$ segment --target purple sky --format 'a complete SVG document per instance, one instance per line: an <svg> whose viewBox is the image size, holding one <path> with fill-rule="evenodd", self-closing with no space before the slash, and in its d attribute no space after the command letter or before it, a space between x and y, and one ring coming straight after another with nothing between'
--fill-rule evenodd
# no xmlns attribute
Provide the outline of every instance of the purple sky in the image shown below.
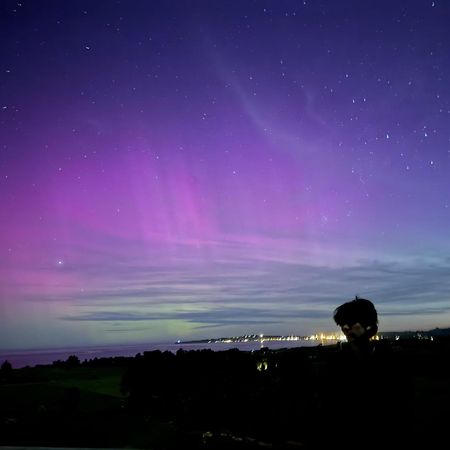
<svg viewBox="0 0 450 450"><path fill-rule="evenodd" d="M450 326L450 27L450 3L442 1L220 1L25 1L2 1L0 13L1 45L0 84L0 349L11 349L167 341L249 333L280 334L335 330L332 309L357 295L372 299L380 312L380 330L419 329Z"/></svg>

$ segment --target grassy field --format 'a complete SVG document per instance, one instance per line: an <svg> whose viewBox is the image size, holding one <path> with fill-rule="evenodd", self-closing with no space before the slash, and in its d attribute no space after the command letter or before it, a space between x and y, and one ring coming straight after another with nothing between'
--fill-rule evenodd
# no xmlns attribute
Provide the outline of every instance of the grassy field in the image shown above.
<svg viewBox="0 0 450 450"><path fill-rule="evenodd" d="M33 377L37 380L23 383L12 383L0 385L0 415L11 414L27 411L32 412L44 409L51 410L57 409L64 395L70 388L79 390L80 398L80 408L84 411L96 411L113 407L121 404L123 396L120 392L120 381L123 373L123 369L111 368L74 368L69 370L49 367L39 367L34 369Z"/></svg>
<svg viewBox="0 0 450 450"><path fill-rule="evenodd" d="M120 386L123 370L116 368L100 368L76 367L71 369L43 366L30 369L22 369L15 371L15 378L8 383L0 383L0 445L67 446L91 446L102 447L127 446L131 443L129 423L123 412L124 399L120 391Z"/></svg>
<svg viewBox="0 0 450 450"><path fill-rule="evenodd" d="M121 398L123 397L120 391L119 386L120 380L120 376L113 375L91 380L78 380L74 378L65 380L54 383L58 386L65 387L75 387L80 389L80 390L113 397L117 398Z"/></svg>

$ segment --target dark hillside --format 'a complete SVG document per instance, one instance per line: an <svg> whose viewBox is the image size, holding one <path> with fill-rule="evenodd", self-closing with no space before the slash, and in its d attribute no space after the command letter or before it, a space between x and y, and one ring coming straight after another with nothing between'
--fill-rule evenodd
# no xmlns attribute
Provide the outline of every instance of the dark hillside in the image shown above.
<svg viewBox="0 0 450 450"><path fill-rule="evenodd" d="M108 447L175 448L188 443L191 448L260 448L262 444L276 448L318 448L323 437L323 431L341 412L340 405L328 405L340 376L334 369L340 349L336 346L274 350L264 349L254 352L232 350L221 352L210 351L147 352L132 358L109 358L80 362L74 358L48 366L10 370L2 373L0 388L0 445ZM406 429L408 442L438 442L443 439L450 396L450 338L437 336L434 340L403 339L383 343L390 348L392 373L388 376L396 390L400 387L399 402L380 404L379 415L390 423Z"/></svg>

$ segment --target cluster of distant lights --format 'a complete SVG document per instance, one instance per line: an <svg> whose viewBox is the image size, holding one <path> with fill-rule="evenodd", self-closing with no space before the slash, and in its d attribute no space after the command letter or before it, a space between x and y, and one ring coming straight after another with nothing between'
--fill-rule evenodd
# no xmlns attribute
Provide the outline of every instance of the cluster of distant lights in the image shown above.
<svg viewBox="0 0 450 450"><path fill-rule="evenodd" d="M281 336L263 335L265 334L253 335L249 335L225 338L215 339L208 341L211 343L226 343L253 342L257 341L259 342L282 341L342 341L346 339L344 334L340 333L332 333L328 334L324 333L318 334L313 334L309 336L299 336L295 335Z"/></svg>
<svg viewBox="0 0 450 450"><path fill-rule="evenodd" d="M346 336L342 333L318 333L308 336L299 336L295 335L283 336L276 336L260 334L258 335L249 335L216 339L209 340L209 343L231 343L262 342L299 341L317 341L321 342L326 341L346 341ZM433 336L424 336L419 333L413 337L417 339L433 340ZM370 339L373 340L378 341L386 338L382 335L377 334ZM397 341L402 337L397 335L392 338Z"/></svg>
<svg viewBox="0 0 450 450"><path fill-rule="evenodd" d="M323 341L338 342L346 341L346 336L342 333L317 333L309 336L299 336L295 335L281 336L266 335L262 334L256 335L256 334L222 338L209 339L201 342L206 342L209 344L220 344L258 342L260 343L269 342L310 341L325 342ZM395 335L389 337L377 334L370 339L376 341L387 339L392 339L396 341L400 340L401 336L399 335ZM433 336L423 335L421 333L417 333L411 337L417 339L434 341ZM176 344L181 344L182 340L178 340Z"/></svg>

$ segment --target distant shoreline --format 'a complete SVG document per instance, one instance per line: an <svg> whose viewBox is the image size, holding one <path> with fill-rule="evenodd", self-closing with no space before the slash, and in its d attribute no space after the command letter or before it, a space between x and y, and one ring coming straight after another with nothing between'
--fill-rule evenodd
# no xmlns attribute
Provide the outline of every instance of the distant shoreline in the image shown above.
<svg viewBox="0 0 450 450"><path fill-rule="evenodd" d="M264 346L273 349L312 346L319 345L320 342L297 340L299 341L263 341L262 343L258 341L242 342L214 342L210 343L206 342L144 344L108 346L86 347L59 349L44 349L13 351L6 351L0 352L0 364L7 360L12 364L13 368L22 368L27 366L44 365L51 365L54 361L61 360L65 360L72 355L76 355L82 361L97 358L130 357L136 356L136 354L148 351L169 351L174 353L180 349L187 351L192 350L197 350L210 349L214 351L222 351L236 348L242 351L250 351L257 350Z"/></svg>
<svg viewBox="0 0 450 450"><path fill-rule="evenodd" d="M97 358L132 357L139 353L157 350L175 352L180 349L187 350L193 350L210 349L216 351L221 351L236 348L243 351L252 351L264 347L275 349L298 347L310 347L319 345L336 343L339 339L337 335L320 333L310 336L245 335L234 337L209 338L207 339L159 343L116 344L78 347L4 350L0 352L0 364L7 360L12 364L13 368L19 368L38 365L48 365L58 360L65 360L72 355L77 355L81 361ZM397 339L401 338L428 339L439 336L450 336L450 328L437 328L432 330L424 331L380 332L379 336L383 339Z"/></svg>

